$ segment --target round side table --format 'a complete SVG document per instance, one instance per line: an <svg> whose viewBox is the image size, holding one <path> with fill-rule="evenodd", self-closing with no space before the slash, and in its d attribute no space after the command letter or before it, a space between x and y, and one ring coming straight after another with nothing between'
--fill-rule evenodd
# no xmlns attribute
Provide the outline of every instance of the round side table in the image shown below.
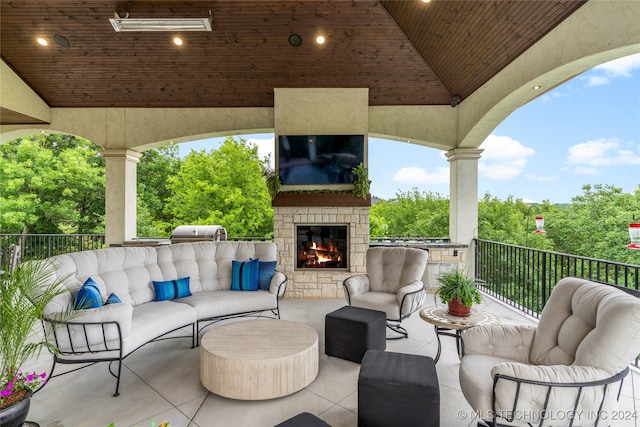
<svg viewBox="0 0 640 427"><path fill-rule="evenodd" d="M456 348L460 359L462 356L462 347L461 334L462 330L470 328L474 326L494 324L499 322L498 318L493 314L479 309L472 309L469 317L461 317L450 315L446 306L432 306L420 310L420 317L427 322L433 325L436 334L438 345L437 354L433 361L438 362L441 352L441 342L440 335L456 337Z"/></svg>

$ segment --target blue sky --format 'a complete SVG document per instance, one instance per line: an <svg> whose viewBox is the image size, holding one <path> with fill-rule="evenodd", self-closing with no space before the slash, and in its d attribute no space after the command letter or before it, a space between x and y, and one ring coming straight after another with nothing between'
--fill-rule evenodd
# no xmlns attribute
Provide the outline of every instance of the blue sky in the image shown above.
<svg viewBox="0 0 640 427"><path fill-rule="evenodd" d="M503 200L510 196L529 202L548 200L552 203L570 202L572 197L583 194L582 186L586 184L610 184L629 192L640 185L640 53L595 67L521 107L504 120L482 144L483 154L479 164L479 198L488 193ZM443 151L401 142L369 138L369 170L372 194L385 199L393 198L398 191L407 191L415 188L449 197L449 166ZM274 150L273 134L242 136L247 140L257 145L263 157ZM210 150L219 147L222 138L180 144L180 155L185 155L191 150Z"/></svg>

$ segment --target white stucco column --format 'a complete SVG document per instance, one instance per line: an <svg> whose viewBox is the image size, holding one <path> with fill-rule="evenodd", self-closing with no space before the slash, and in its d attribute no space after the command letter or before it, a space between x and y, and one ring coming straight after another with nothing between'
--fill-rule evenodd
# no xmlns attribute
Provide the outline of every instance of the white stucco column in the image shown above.
<svg viewBox="0 0 640 427"><path fill-rule="evenodd" d="M124 149L103 150L106 166L105 213L105 245L119 244L137 237L136 219L137 193L136 189L137 177L137 164L142 154L140 153Z"/></svg>
<svg viewBox="0 0 640 427"><path fill-rule="evenodd" d="M473 239L478 227L478 162L483 149L452 149L446 153L450 166L450 203L449 236L452 242L470 245L464 256L465 269L471 274L475 272Z"/></svg>

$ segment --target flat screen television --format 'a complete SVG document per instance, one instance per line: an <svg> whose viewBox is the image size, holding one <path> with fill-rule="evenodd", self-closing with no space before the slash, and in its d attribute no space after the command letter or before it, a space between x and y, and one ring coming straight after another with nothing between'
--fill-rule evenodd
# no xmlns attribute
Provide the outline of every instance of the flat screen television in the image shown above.
<svg viewBox="0 0 640 427"><path fill-rule="evenodd" d="M354 180L352 169L361 163L365 163L365 140L364 135L279 135L278 140L277 166L283 189L309 188L310 185L316 188L351 188Z"/></svg>

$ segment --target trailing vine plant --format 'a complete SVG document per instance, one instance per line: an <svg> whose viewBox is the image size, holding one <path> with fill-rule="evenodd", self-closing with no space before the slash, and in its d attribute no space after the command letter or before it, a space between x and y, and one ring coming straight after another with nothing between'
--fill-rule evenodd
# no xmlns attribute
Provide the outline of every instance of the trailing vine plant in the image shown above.
<svg viewBox="0 0 640 427"><path fill-rule="evenodd" d="M362 162L358 166L353 168L352 172L354 176L354 180L353 185L354 185L353 192L354 195L361 198L366 199L370 193L370 186L371 182L368 177L368 170Z"/></svg>
<svg viewBox="0 0 640 427"><path fill-rule="evenodd" d="M263 173L265 177L267 188L272 200L276 197L281 188L281 181L279 175L276 170L266 169Z"/></svg>

